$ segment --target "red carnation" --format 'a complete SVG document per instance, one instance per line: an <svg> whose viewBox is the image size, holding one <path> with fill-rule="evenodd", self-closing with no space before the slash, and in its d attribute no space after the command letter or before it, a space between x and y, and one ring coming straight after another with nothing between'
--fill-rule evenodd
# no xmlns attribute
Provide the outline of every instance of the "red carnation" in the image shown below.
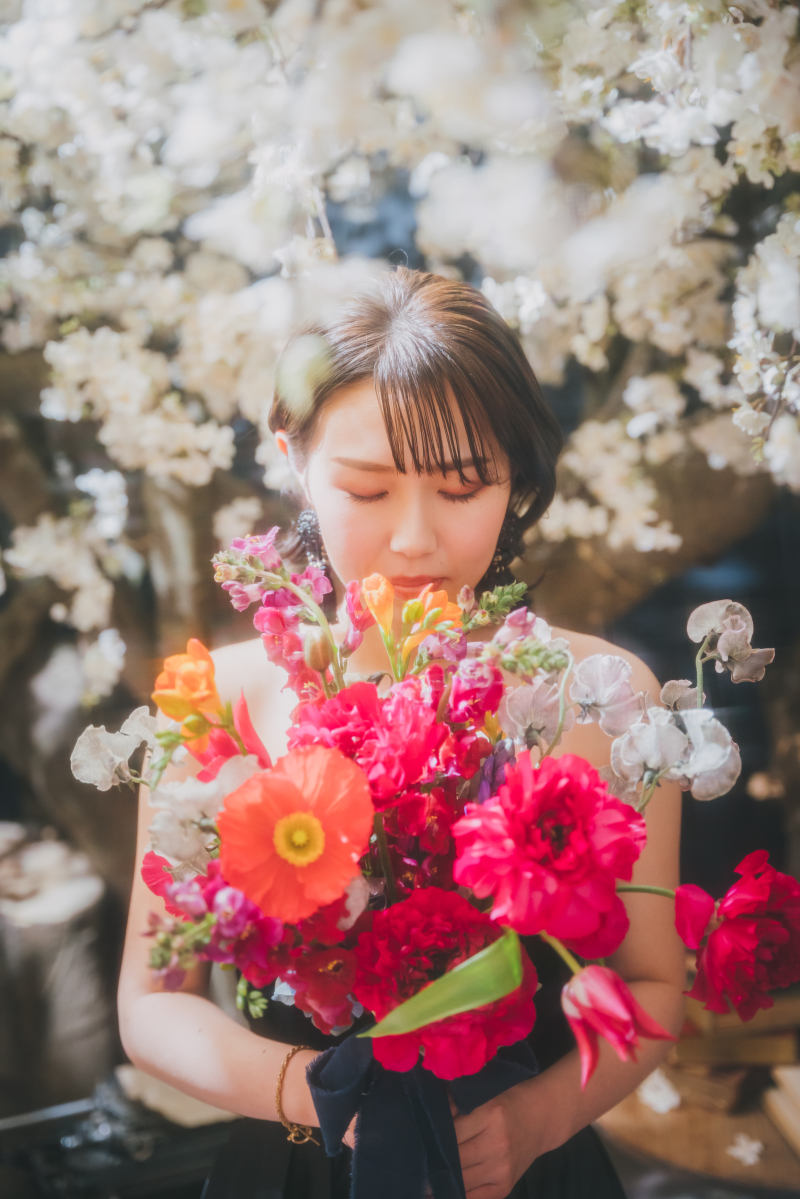
<svg viewBox="0 0 800 1199"><path fill-rule="evenodd" d="M431 888L416 891L407 899L373 915L373 930L362 933L354 950L358 965L353 995L380 1019L436 979L499 938L502 930L457 893ZM426 1026L411 1033L372 1039L374 1057L388 1069L407 1071L417 1063L420 1049L424 1050L423 1065L439 1077L450 1079L477 1072L502 1046L511 1044L528 1035L536 1019L533 997L537 984L535 969L523 951L524 976L520 988L496 1002Z"/></svg>
<svg viewBox="0 0 800 1199"><path fill-rule="evenodd" d="M352 951L338 947L307 952L293 962L291 967L281 971L281 978L295 989L295 1005L301 1010L311 1015L314 1025L327 1035L335 1028L349 1027L352 1022L352 1003L349 997L352 990L356 964Z"/></svg>
<svg viewBox="0 0 800 1199"><path fill-rule="evenodd" d="M628 929L628 918L614 887L616 879L629 880L646 839L644 819L629 805L612 796L596 770L580 757L566 754L557 759L547 758L535 769L528 754L522 754L515 765L506 765L506 781L497 794L482 805L467 804L464 817L453 826L457 849L454 881L472 888L478 897L494 896L492 918L526 935L544 931L566 942L576 952L588 958L603 957L617 949Z"/></svg>
<svg viewBox="0 0 800 1199"><path fill-rule="evenodd" d="M800 883L769 865L767 851L759 850L746 856L735 870L743 877L733 885L718 905L716 919L717 923L697 957L698 973L690 995L700 1000L711 1011L726 1012L732 1004L743 1020L750 1020L759 1009L774 1006L768 991L800 982Z"/></svg>

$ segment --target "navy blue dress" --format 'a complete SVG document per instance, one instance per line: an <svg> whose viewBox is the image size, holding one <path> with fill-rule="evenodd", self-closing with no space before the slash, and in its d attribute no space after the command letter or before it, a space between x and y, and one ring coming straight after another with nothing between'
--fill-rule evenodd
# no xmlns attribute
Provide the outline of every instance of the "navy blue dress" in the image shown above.
<svg viewBox="0 0 800 1199"><path fill-rule="evenodd" d="M350 1191L350 1151L345 1147L336 1158L328 1158L323 1148L314 1144L294 1145L287 1140L287 1132L279 1122L247 1119L238 1122L215 1164L202 1199L348 1199ZM626 1199L605 1147L592 1128L585 1128L562 1146L537 1158L513 1189L507 1199ZM542 1069L548 1068L575 1045L560 1006L560 991L565 979L563 965L553 951L536 938L522 939L536 966L541 986L536 996L537 1021L529 1040ZM250 1023L255 1033L289 1045L300 1044L323 1050L339 1044L344 1037L325 1037L298 1008L270 1002L263 1017ZM357 1023L345 1036L361 1026Z"/></svg>

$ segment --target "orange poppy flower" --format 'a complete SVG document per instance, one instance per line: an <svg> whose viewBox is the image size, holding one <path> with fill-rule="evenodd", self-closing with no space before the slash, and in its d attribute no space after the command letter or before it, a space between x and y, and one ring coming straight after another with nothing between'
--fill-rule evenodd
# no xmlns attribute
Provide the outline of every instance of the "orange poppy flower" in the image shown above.
<svg viewBox="0 0 800 1199"><path fill-rule="evenodd" d="M338 899L358 872L358 861L366 850L373 825L374 810L366 777L361 768L337 750L315 745L292 750L271 770L255 775L227 797L217 820L221 841L219 865L224 879L258 905L265 914L293 924L314 914L320 907Z"/></svg>
<svg viewBox="0 0 800 1199"><path fill-rule="evenodd" d="M423 588L418 598L423 605L422 614L416 624L418 631L413 631L405 640L403 647L403 657L405 658L431 633L432 629L418 629L429 613L436 609L442 610L437 622L446 621L451 621L453 628L460 629L462 622L461 610L458 604L449 601L446 590L432 592L432 584L428 584Z"/></svg>
<svg viewBox="0 0 800 1199"><path fill-rule="evenodd" d="M391 583L382 575L375 573L362 580L362 597L368 608L384 632L390 632L392 627L394 602L394 590Z"/></svg>

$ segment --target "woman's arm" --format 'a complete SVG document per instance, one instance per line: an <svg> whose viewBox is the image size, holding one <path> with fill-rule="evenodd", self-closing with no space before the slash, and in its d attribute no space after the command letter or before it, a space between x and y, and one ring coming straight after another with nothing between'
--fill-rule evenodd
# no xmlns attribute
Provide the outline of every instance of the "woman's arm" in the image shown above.
<svg viewBox="0 0 800 1199"><path fill-rule="evenodd" d="M600 1039L600 1062L585 1090L580 1089L580 1059L576 1049L534 1079L518 1085L467 1116L455 1117L467 1199L503 1199L535 1158L560 1145L631 1092L667 1056L669 1042L642 1039L636 1062L622 1063L609 1043ZM627 893L623 896L631 927L621 947L607 963L623 977L638 1002L663 1027L677 1036L684 1017L685 955L674 925L674 903L659 896ZM677 886L681 796L677 783L661 784L646 812L648 842L634 870L633 882L671 888ZM576 728L561 750L579 754L598 766L607 763L611 741L594 724ZM634 658L633 688L658 696L658 686L650 671Z"/></svg>
<svg viewBox="0 0 800 1199"><path fill-rule="evenodd" d="M276 1120L275 1093L277 1078L289 1046L259 1037L236 1023L206 998L207 966L194 971L178 992L164 992L153 979L148 962L150 939L144 935L149 911L166 914L162 900L147 889L139 873L152 812L148 805L148 788L141 786L135 875L118 994L122 1046L133 1064L173 1086L219 1108L261 1119ZM316 1055L312 1050L297 1053L289 1063L282 1090L282 1107L288 1120L307 1125L319 1124L305 1078L305 1068ZM186 773L169 770L173 779Z"/></svg>

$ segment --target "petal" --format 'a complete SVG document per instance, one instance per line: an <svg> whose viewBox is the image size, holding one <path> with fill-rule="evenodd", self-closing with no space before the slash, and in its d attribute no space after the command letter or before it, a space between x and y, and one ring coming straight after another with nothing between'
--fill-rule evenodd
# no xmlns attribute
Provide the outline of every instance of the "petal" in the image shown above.
<svg viewBox="0 0 800 1199"><path fill-rule="evenodd" d="M676 928L681 939L689 948L698 949L704 936L707 925L714 911L715 902L713 898L698 886L691 884L685 884L676 888L675 903L675 920Z"/></svg>

